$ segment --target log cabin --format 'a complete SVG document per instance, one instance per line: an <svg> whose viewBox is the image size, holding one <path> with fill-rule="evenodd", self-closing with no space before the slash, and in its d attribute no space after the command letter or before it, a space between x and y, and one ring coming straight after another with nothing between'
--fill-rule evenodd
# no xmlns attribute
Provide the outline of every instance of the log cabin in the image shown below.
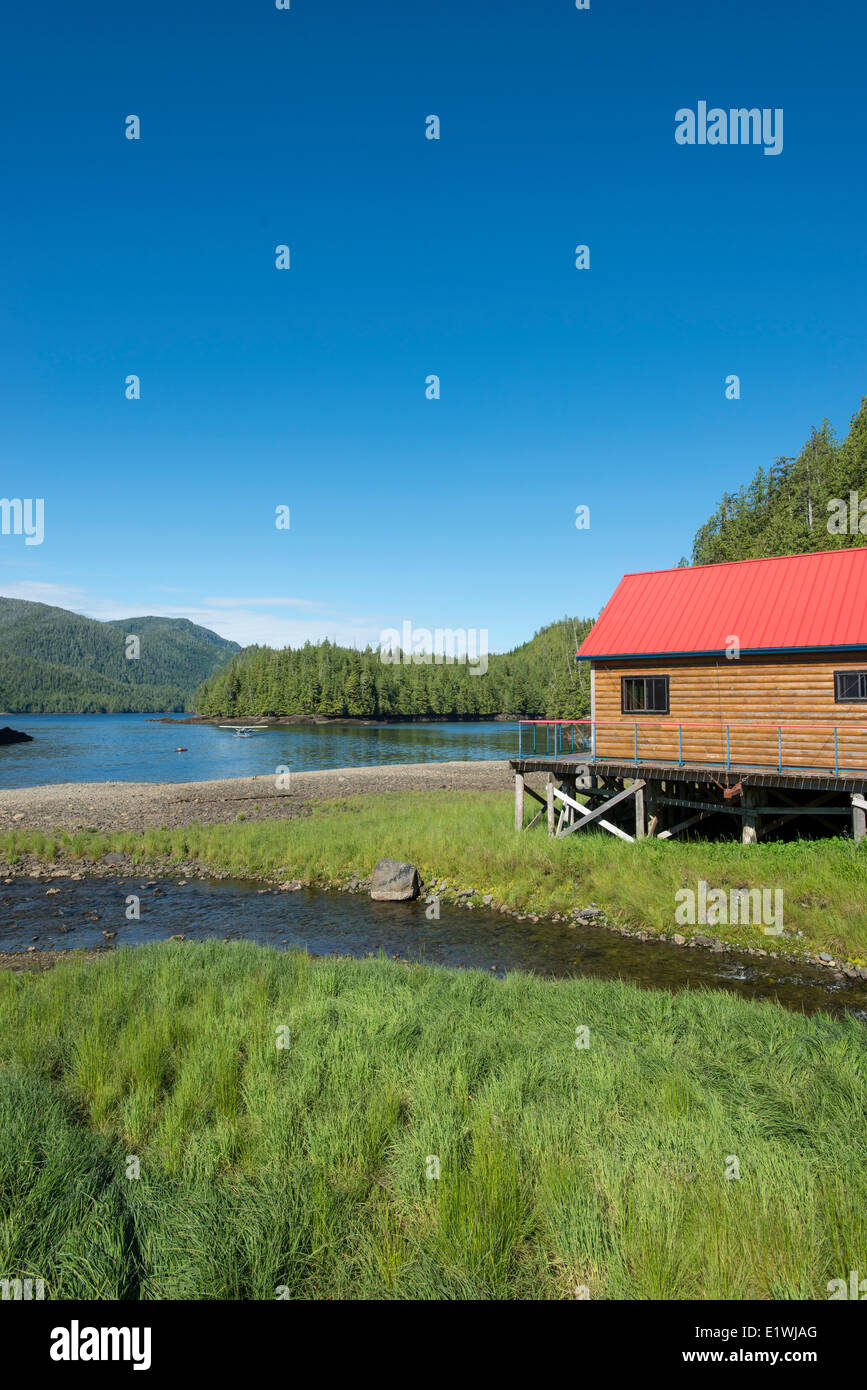
<svg viewBox="0 0 867 1390"><path fill-rule="evenodd" d="M591 718L588 751L593 759L712 767L811 771L839 775L867 770L867 547L626 574L576 654L591 666Z"/></svg>
<svg viewBox="0 0 867 1390"><path fill-rule="evenodd" d="M850 818L854 840L867 844L867 547L625 575L576 654L591 667L591 718L523 720L518 725L518 756L514 759L516 832L546 823L550 836L600 829L629 841L649 836L664 840L691 832L727 838L739 832L744 843L815 832L841 834ZM542 806L525 825L526 797ZM527 780L533 773L546 775L544 794Z"/></svg>

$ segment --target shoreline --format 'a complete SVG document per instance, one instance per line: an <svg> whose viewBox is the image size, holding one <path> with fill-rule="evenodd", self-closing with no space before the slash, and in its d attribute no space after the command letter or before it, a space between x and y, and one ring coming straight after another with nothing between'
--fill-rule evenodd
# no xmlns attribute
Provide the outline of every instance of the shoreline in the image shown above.
<svg viewBox="0 0 867 1390"><path fill-rule="evenodd" d="M68 830L141 831L149 829L181 828L196 821L202 824L231 823L242 813L247 820L269 820L300 815L310 803L341 796L432 790L509 790L513 781L507 759L409 764L387 764L289 773L289 788L278 788L275 774L197 782L115 782L49 783L32 787L0 789L0 832L14 830Z"/></svg>
<svg viewBox="0 0 867 1390"><path fill-rule="evenodd" d="M303 831L317 803L333 801L350 813L352 800L359 797L363 816L364 799L420 792L419 814L424 825L425 791L496 792L504 795L511 790L512 776L508 760L397 764L291 773L289 789L277 788L275 775L174 783L66 783L0 790L0 832L23 834L142 835L152 830L178 834L187 829L296 820ZM797 942L787 931L785 939L758 941L751 946L712 929L705 935L700 928L674 932L668 924L650 926L614 896L604 894L591 904L579 888L568 904L530 904L522 894L517 901L495 879L478 889L480 866L473 857L441 896L467 908L490 906L522 921L565 921L587 914L602 928L641 941L667 940L676 945L802 961L850 976L867 978L867 961L840 951L840 941ZM0 878L133 877L146 872L172 878L206 877L215 879L245 877L189 850L149 853L142 858L110 843L89 854L85 842L49 857L24 842L10 860L0 851ZM370 865L350 879L345 871L320 864L297 887L362 892ZM250 876L268 887L288 888L292 871L283 852L267 871ZM427 863L429 882L444 867L438 855ZM388 853L387 842L375 851ZM541 788L545 773L536 774Z"/></svg>
<svg viewBox="0 0 867 1390"><path fill-rule="evenodd" d="M515 723L535 716L501 714L482 716L442 715L438 714L367 717L309 715L305 714L283 715L224 716L192 714L175 717L167 714L162 716L152 715L145 721L176 725L204 725L246 727L314 726L388 727L401 725L432 724Z"/></svg>

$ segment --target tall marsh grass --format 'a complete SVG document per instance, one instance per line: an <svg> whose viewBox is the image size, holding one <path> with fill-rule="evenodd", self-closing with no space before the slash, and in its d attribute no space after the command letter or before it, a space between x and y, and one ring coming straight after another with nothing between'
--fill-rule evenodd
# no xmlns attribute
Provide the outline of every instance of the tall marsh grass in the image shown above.
<svg viewBox="0 0 867 1390"><path fill-rule="evenodd" d="M720 992L663 993L588 979L548 982L516 974L498 983L481 974L378 961L318 960L237 943L150 945L32 975L0 974L0 1277L44 1277L49 1297L60 1298L291 1298L569 1299L585 1287L592 1298L655 1299L825 1298L827 1281L867 1267L867 1033L858 1021L796 1014ZM577 1025L589 1027L590 1048L575 1048ZM130 1157L139 1160L139 1178L127 1177ZM741 1177L726 1178L735 1157Z"/></svg>

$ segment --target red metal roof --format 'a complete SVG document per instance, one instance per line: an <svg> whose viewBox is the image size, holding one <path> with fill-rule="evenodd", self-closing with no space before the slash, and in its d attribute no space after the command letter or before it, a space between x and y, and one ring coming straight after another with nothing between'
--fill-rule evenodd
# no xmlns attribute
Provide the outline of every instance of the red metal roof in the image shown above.
<svg viewBox="0 0 867 1390"><path fill-rule="evenodd" d="M745 652L867 647L867 546L850 549L716 564L625 575L576 654L582 658L723 653L734 635Z"/></svg>

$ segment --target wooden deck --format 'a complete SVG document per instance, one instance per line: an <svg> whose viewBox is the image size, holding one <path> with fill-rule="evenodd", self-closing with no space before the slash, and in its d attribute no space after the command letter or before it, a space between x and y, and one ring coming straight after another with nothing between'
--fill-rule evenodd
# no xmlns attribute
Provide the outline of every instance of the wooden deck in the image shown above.
<svg viewBox="0 0 867 1390"><path fill-rule="evenodd" d="M587 758L562 754L555 757L533 755L509 760L515 775L515 829L528 829L545 818L549 834L561 837L586 827L599 827L623 839L670 838L704 822L702 830L731 834L731 817L740 819L740 837L747 844L786 833L800 823L835 834L843 834L849 821L856 841L867 836L867 771L826 772L803 769L776 770L765 766L729 768L704 765ZM544 798L526 782L527 775L545 773L547 780ZM525 827L524 808L526 795L540 803L542 808Z"/></svg>
<svg viewBox="0 0 867 1390"><path fill-rule="evenodd" d="M631 760L593 759L583 755L551 757L533 755L509 760L513 770L526 773L549 772L556 777L574 777L577 768L588 768L597 775L619 779L671 780L733 785L738 782L757 787L784 787L805 790L842 790L867 794L867 770L860 772L843 770L840 775L806 769L785 769L781 772L768 766L738 767L728 770L723 766L635 761Z"/></svg>

